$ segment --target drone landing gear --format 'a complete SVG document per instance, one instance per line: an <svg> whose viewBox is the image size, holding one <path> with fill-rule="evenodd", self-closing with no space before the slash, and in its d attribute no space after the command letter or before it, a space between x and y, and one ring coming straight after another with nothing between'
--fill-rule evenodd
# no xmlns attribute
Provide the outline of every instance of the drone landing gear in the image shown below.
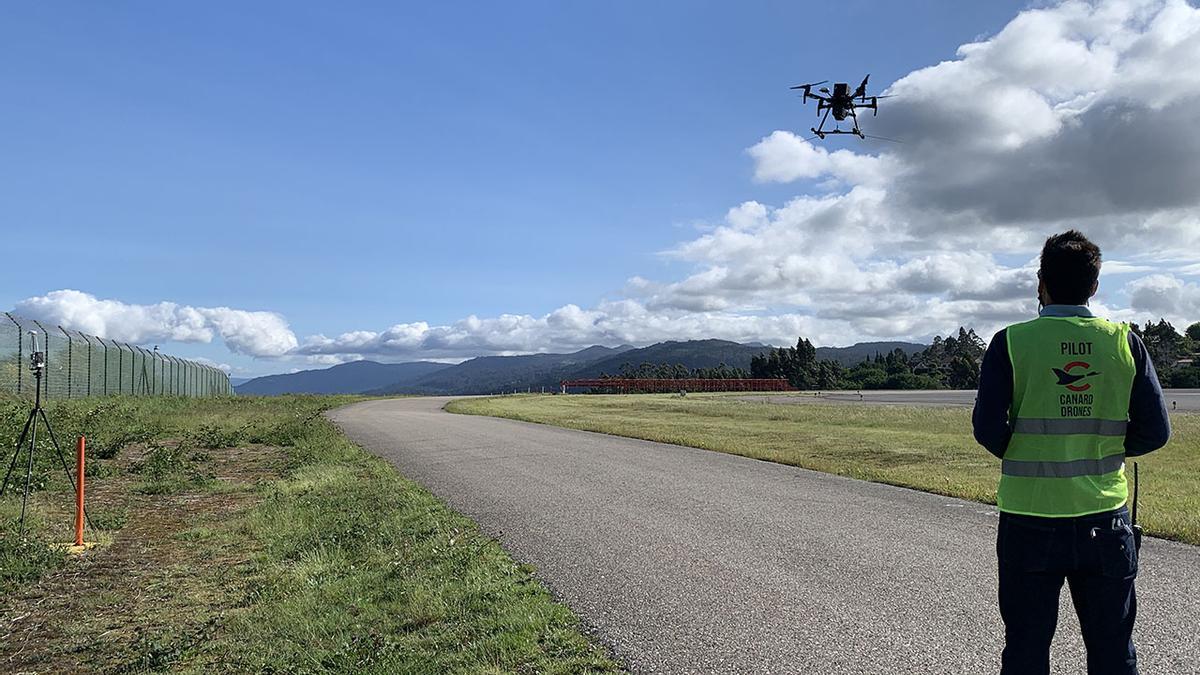
<svg viewBox="0 0 1200 675"><path fill-rule="evenodd" d="M818 137L823 139L827 135L854 135L863 138L867 136L857 128L846 130L837 129L833 130L818 130L814 128L810 128Z"/></svg>
<svg viewBox="0 0 1200 675"><path fill-rule="evenodd" d="M866 136L860 129L857 123L857 117L851 108L850 113L853 120L853 128L850 130L842 130L838 127L833 130L824 130L824 125L829 117L832 108L826 106L824 115L819 125L810 129L817 138L824 140L827 135L854 135L865 140Z"/></svg>
<svg viewBox="0 0 1200 675"><path fill-rule="evenodd" d="M857 127L851 130L843 130L839 129L831 130L823 130L815 128L810 128L817 138L824 140L827 135L855 135L862 139L866 138L865 134Z"/></svg>

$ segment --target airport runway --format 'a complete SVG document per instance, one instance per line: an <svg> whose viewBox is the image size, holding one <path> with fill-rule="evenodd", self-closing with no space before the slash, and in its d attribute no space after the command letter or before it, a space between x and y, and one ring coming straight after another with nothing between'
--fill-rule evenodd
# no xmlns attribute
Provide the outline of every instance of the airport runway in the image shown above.
<svg viewBox="0 0 1200 675"><path fill-rule="evenodd" d="M782 404L819 403L840 403L915 406L974 406L976 391L970 390L900 391L895 390L865 390L861 391L800 392L785 394L766 394L748 395L740 398L750 401ZM1168 389L1164 391L1169 410L1176 412L1200 412L1200 389Z"/></svg>
<svg viewBox="0 0 1200 675"><path fill-rule="evenodd" d="M516 559L536 566L538 576L579 615L595 636L636 672L996 673L1003 631L995 605L995 511L983 505L719 453L506 420L444 413L445 399L396 399L365 402L330 412L330 416L353 440L383 457L497 538ZM1154 539L1144 543L1139 582L1138 643L1143 673L1200 673L1200 548ZM1084 673L1078 628L1064 591L1062 620L1054 648L1054 673Z"/></svg>

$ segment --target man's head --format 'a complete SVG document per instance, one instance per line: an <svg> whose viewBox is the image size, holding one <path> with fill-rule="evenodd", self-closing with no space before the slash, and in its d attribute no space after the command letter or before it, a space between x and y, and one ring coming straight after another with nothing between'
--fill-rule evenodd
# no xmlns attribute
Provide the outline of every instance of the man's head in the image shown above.
<svg viewBox="0 0 1200 675"><path fill-rule="evenodd" d="M1044 304L1060 304L1083 305L1096 293L1101 265L1101 250L1077 230L1069 230L1048 238L1041 253L1039 273L1039 297Z"/></svg>

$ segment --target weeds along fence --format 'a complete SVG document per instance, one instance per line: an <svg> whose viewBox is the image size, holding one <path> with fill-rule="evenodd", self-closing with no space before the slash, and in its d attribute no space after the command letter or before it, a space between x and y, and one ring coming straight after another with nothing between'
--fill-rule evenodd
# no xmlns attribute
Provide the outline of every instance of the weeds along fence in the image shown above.
<svg viewBox="0 0 1200 675"><path fill-rule="evenodd" d="M232 389L227 374L217 368L124 343L101 338L5 313L0 319L0 393L32 396L35 392L35 380L28 366L33 344L31 333L36 334L40 349L46 353L46 373L43 379L42 397L50 399L113 395L201 397L232 394Z"/></svg>

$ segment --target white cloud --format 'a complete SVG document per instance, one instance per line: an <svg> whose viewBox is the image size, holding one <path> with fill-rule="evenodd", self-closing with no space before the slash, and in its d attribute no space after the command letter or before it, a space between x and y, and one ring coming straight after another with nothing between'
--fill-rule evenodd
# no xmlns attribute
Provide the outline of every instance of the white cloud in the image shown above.
<svg viewBox="0 0 1200 675"><path fill-rule="evenodd" d="M1193 322L1200 321L1200 285L1186 282L1173 275L1165 274L1154 274L1131 281L1127 286L1130 299L1130 308L1147 319L1154 320L1165 317L1181 330Z"/></svg>
<svg viewBox="0 0 1200 675"><path fill-rule="evenodd" d="M573 305L567 305L541 316L509 315L486 319L472 316L449 325L433 326L424 323L399 325L380 332L358 332L329 337L319 335L307 339L295 353L307 355L343 354L349 352L369 358L396 360L415 358L439 358L575 350L596 344L616 345L627 344L643 345L670 339L718 338L739 341L765 340L782 344L793 342L797 334L816 335L822 331L819 321L797 314L780 314L757 317L716 311L652 310L634 299L602 303L595 309L585 310ZM821 334L827 339L833 339L833 333Z"/></svg>
<svg viewBox="0 0 1200 675"><path fill-rule="evenodd" d="M799 179L812 179L827 176L836 180L857 184L865 184L881 181L889 158L858 154L844 149L830 152L823 147L814 145L789 132L776 130L746 151L755 161L755 179L764 182L790 182Z"/></svg>
<svg viewBox="0 0 1200 675"><path fill-rule="evenodd" d="M281 315L272 312L238 310L225 307L205 308L162 302L150 305L128 304L117 300L101 299L81 291L65 289L26 299L16 303L13 313L106 338L135 343L168 341L208 343L219 336L232 352L257 357L274 357L286 354L297 346L296 338Z"/></svg>

